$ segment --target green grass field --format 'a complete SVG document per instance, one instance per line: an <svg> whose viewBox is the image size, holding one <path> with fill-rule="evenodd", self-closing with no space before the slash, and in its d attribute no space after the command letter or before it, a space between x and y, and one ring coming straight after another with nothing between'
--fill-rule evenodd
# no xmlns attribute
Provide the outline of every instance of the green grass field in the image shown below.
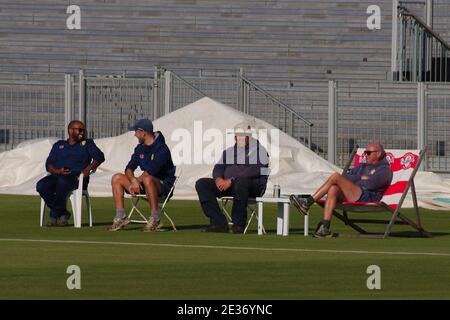
<svg viewBox="0 0 450 320"><path fill-rule="evenodd" d="M303 218L291 207L290 236L276 236L275 206L265 206L264 223L269 234L262 236L256 235L256 221L252 222L251 231L246 235L200 233L199 228L208 222L202 213L197 201L170 201L168 209L179 230L174 232L141 233L142 225L130 224L122 231L113 233L105 231L115 214L111 198L93 198L94 228L86 227L86 216L83 216L83 229L38 227L39 198L30 196L14 196L0 195L1 222L0 227L0 299L450 299L450 212L422 210L423 226L434 234L434 238L420 238L404 226L394 226L394 236L387 239L374 239L343 237L324 239L303 236ZM68 265L78 265L81 269L81 290L67 290L66 281L69 276L66 272ZM381 290L369 290L365 284L369 275L365 272L370 264L381 267ZM332 224L333 232L349 234L354 232L335 219ZM313 206L310 223L311 233L321 215L321 208ZM371 230L383 231L384 225L374 225Z"/></svg>

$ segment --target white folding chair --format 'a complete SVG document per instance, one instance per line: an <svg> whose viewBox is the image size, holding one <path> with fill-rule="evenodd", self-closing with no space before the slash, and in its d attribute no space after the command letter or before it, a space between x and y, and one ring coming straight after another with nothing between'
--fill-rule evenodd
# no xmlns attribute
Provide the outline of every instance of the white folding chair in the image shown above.
<svg viewBox="0 0 450 320"><path fill-rule="evenodd" d="M132 208L128 214L128 218L130 222L137 223L147 223L147 218L138 207L138 204L141 198L142 199L148 202L148 198L147 198L146 194L139 194L133 197L127 194L130 199L131 204ZM181 171L180 173L176 178L176 179L167 196L163 198L158 197L158 207L161 213L168 219L172 226L173 231L177 231L176 227L173 221L170 217L165 207L169 200L181 175ZM142 219L131 219L132 214L136 212Z"/></svg>
<svg viewBox="0 0 450 320"><path fill-rule="evenodd" d="M92 210L89 193L87 190L83 190L83 183L84 175L81 173L79 177L79 182L77 190L72 191L69 197L71 203L73 216L74 226L76 228L81 228L82 197L84 196L86 199L86 203L88 211L89 217L89 226L92 227ZM45 210L46 205L44 200L41 197L40 214L40 226L42 227L44 222Z"/></svg>
<svg viewBox="0 0 450 320"><path fill-rule="evenodd" d="M247 208L246 208L248 213L250 213L250 217L244 230L245 235L251 222L254 216L258 221L258 218L256 214L255 216L256 210L256 199L254 198L249 198L248 201ZM233 201L233 197L231 196L225 196L218 199L219 201L222 212L227 218L228 220L228 224L232 225L232 219L226 207L228 203L228 202ZM264 234L266 233L264 227L262 227L262 229Z"/></svg>

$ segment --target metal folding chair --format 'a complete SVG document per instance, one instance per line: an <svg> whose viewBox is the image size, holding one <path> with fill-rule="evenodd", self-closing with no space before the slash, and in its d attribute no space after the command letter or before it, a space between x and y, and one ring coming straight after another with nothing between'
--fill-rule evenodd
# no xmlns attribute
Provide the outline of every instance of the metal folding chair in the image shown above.
<svg viewBox="0 0 450 320"><path fill-rule="evenodd" d="M250 217L244 230L245 235L247 231L254 216L258 221L258 218L256 214L256 199L254 198L249 198L248 201L247 209L247 213L250 213ZM232 220L231 216L227 210L226 206L227 206L228 202L233 201L233 197L231 196L223 196L225 197L218 198L220 206L222 213L226 216L228 220L228 224L232 225ZM262 227L263 232L264 234L266 233L264 227Z"/></svg>
<svg viewBox="0 0 450 320"><path fill-rule="evenodd" d="M139 194L134 197L127 195L130 199L131 205L132 207L128 215L128 219L130 219L130 222L137 223L147 223L147 218L138 207L138 202L142 199L148 202L148 197L144 194ZM172 195L176 185L181 175L181 172L177 177L167 196L163 198L158 197L158 207L160 211L169 221L173 229L173 231L177 231L176 227L173 221L167 212L166 208L166 204L167 204ZM133 213L137 213L141 219L131 219Z"/></svg>

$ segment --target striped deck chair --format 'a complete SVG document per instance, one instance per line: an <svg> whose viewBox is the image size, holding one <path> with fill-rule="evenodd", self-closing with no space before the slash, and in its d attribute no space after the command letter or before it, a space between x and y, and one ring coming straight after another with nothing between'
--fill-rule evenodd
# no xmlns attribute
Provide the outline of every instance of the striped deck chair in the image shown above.
<svg viewBox="0 0 450 320"><path fill-rule="evenodd" d="M362 235L371 235L355 223L379 223L388 224L382 238L388 237L394 224L405 224L409 225L418 231L423 235L428 237L432 236L422 228L415 189L414 180L415 175L423 159L426 149L421 151L417 150L386 150L386 156L393 174L393 178L391 184L384 193L380 202L348 202L338 203L336 209L342 211L342 214L335 210L332 214ZM347 212L384 212L389 211L392 215L390 220L360 219L350 219ZM416 216L416 221L411 220L400 212L401 207L407 195L410 189ZM364 149L360 148L356 145L343 172L347 171L354 158L354 167L365 160ZM325 200L319 200L317 203L324 208Z"/></svg>

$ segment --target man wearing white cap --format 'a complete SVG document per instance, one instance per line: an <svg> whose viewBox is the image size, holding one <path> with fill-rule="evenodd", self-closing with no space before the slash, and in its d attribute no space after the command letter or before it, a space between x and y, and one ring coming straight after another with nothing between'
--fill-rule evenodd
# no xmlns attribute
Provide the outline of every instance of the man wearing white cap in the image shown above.
<svg viewBox="0 0 450 320"><path fill-rule="evenodd" d="M247 219L246 210L249 197L258 197L263 195L265 191L268 178L268 163L269 157L266 150L259 142L251 136L252 130L251 124L245 123L241 123L236 126L234 131L236 144L224 151L220 160L214 167L212 174L213 178L202 178L196 181L196 188L204 214L210 219L210 225L203 229L204 232L229 232L227 220L221 211L217 202L218 197L233 196L232 220L233 224L232 229L232 233L243 233Z"/></svg>

